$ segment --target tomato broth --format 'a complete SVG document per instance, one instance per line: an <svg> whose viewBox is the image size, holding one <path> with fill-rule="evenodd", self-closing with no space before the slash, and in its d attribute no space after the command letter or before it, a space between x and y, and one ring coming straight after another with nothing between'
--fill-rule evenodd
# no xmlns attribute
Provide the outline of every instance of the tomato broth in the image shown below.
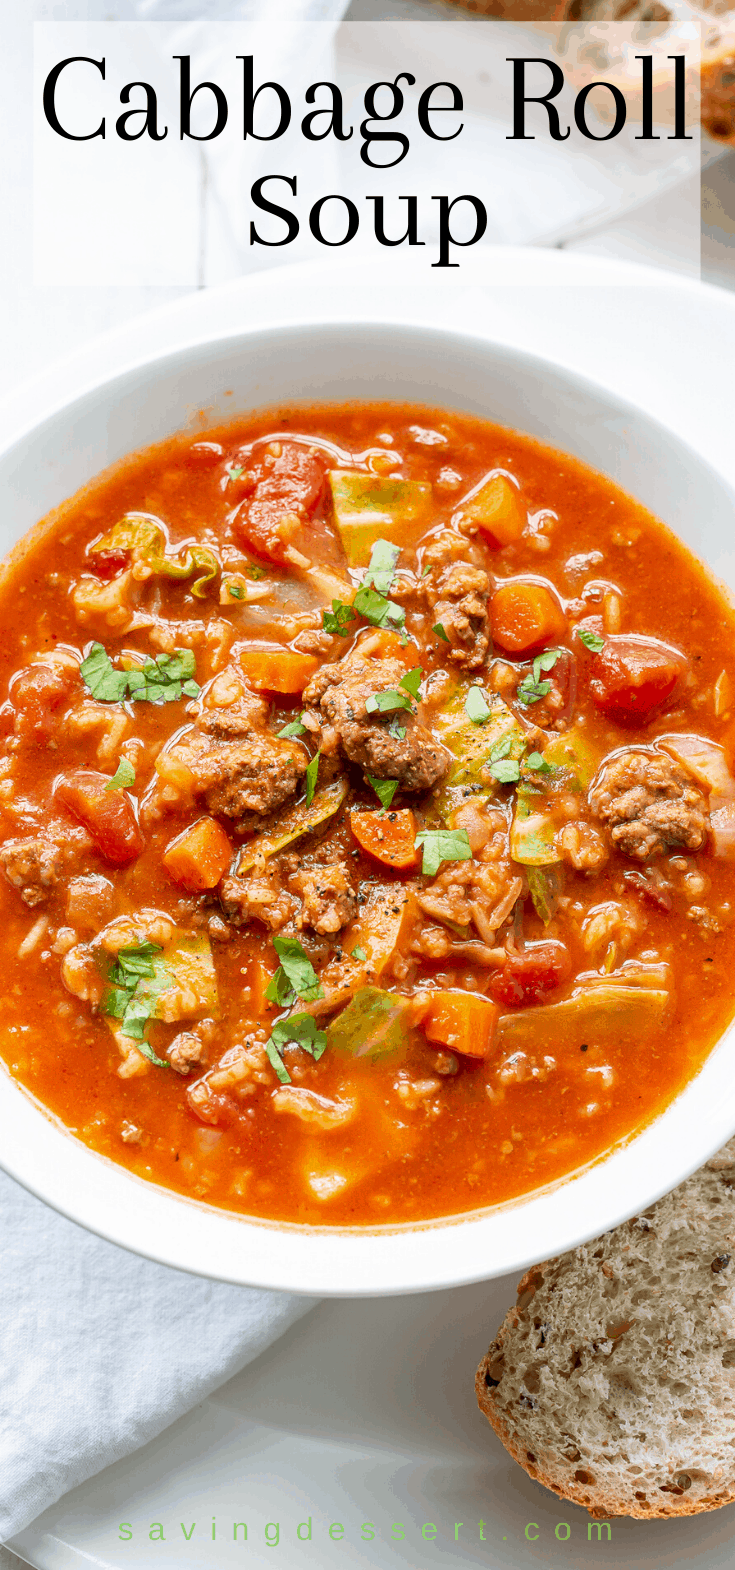
<svg viewBox="0 0 735 1570"><path fill-rule="evenodd" d="M733 613L723 593L667 527L599 473L527 436L451 411L378 403L271 409L140 451L86 488L12 557L0 586L0 904L5 1005L2 1052L9 1071L81 1141L143 1177L213 1205L265 1218L324 1225L414 1223L508 1201L575 1170L652 1121L696 1072L733 1014Z"/></svg>

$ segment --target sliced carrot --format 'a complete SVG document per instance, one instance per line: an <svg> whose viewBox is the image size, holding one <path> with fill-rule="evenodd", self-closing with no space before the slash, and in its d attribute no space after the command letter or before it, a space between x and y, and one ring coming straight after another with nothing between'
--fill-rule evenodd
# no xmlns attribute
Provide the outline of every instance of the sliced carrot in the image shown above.
<svg viewBox="0 0 735 1570"><path fill-rule="evenodd" d="M567 621L561 606L551 590L538 583L516 580L503 583L493 594L491 601L493 640L504 650L510 653L521 654L562 637L567 632Z"/></svg>
<svg viewBox="0 0 735 1570"><path fill-rule="evenodd" d="M491 474L487 476L460 502L455 518L460 522L470 522L476 525L494 546L500 547L518 540L523 534L526 521L526 512L523 506L518 489L505 474Z"/></svg>
<svg viewBox="0 0 735 1570"><path fill-rule="evenodd" d="M314 657L286 648L262 645L253 645L240 651L240 662L244 674L254 689L288 695L300 694L318 667L318 660Z"/></svg>
<svg viewBox="0 0 735 1570"><path fill-rule="evenodd" d="M232 856L232 846L223 828L214 818L202 817L169 843L163 856L163 863L172 879L181 886L191 892L201 892L215 887L229 866Z"/></svg>
<svg viewBox="0 0 735 1570"><path fill-rule="evenodd" d="M432 993L430 1008L422 1026L429 1040L440 1043L454 1051L473 1057L485 1058L490 1050L500 1009L496 1003L481 995L457 989L447 989Z"/></svg>
<svg viewBox="0 0 735 1570"><path fill-rule="evenodd" d="M275 972L275 966L268 966L264 958L257 956L250 962L248 970L248 983L250 994L248 1013L257 1018L266 1018L277 1010L277 1005L270 1002L266 997L266 990Z"/></svg>
<svg viewBox="0 0 735 1570"><path fill-rule="evenodd" d="M417 829L415 816L410 809L383 812L357 809L350 812L350 825L354 836L358 843L366 852L385 865L398 869L404 869L415 866L417 862L415 843Z"/></svg>
<svg viewBox="0 0 735 1570"><path fill-rule="evenodd" d="M356 645L356 653L361 658L388 659L397 659L409 669L416 667L418 651L415 644L409 641L402 645L399 634L387 629L375 629L359 639Z"/></svg>

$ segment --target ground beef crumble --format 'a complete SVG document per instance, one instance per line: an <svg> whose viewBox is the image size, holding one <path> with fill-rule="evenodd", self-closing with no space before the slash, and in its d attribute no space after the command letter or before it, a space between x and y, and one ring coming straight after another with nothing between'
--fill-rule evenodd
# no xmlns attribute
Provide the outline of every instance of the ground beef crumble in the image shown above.
<svg viewBox="0 0 735 1570"><path fill-rule="evenodd" d="M236 701L226 706L205 708L196 724L175 746L172 754L190 769L210 811L233 819L246 819L251 814L268 814L275 811L294 794L308 763L307 753L297 742L277 737L266 728L267 705L253 693L246 691Z"/></svg>
<svg viewBox="0 0 735 1570"><path fill-rule="evenodd" d="M450 756L413 714L399 709L395 715L383 717L371 714L366 707L368 699L383 691L399 689L406 668L397 659L387 658L379 660L354 658L323 666L310 681L304 692L304 704L312 705L322 730L322 745L327 754L340 744L347 758L362 767L366 773L381 779L397 779L404 791L421 792L431 789L447 772Z"/></svg>
<svg viewBox="0 0 735 1570"><path fill-rule="evenodd" d="M591 810L608 827L613 844L623 853L642 861L655 857L671 846L682 846L689 850L697 850L704 844L709 826L705 797L682 767L671 759L657 753L647 753L630 749L615 755L604 764L596 782L588 794Z"/></svg>
<svg viewBox="0 0 735 1570"><path fill-rule="evenodd" d="M28 906L32 907L44 901L58 882L62 864L62 854L59 846L40 836L7 840L0 848L0 864L8 882L19 891L22 899Z"/></svg>
<svg viewBox="0 0 735 1570"><path fill-rule="evenodd" d="M294 874L291 879L291 886L297 888L303 900L303 908L296 922L299 927L308 926L321 935L334 934L339 931L351 921L357 912L357 897L346 875L346 870L342 863L335 863L303 870Z"/></svg>
<svg viewBox="0 0 735 1570"><path fill-rule="evenodd" d="M432 614L433 621L442 627L449 643L448 658L462 667L473 670L481 667L488 653L490 642L490 626L488 608L489 578L485 571L471 564L460 561L431 574L425 585L425 595Z"/></svg>

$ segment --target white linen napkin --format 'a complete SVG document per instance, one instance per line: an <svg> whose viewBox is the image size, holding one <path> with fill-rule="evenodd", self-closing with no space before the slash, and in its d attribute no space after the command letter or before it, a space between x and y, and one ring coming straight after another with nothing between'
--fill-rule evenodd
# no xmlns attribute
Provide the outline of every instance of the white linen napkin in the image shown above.
<svg viewBox="0 0 735 1570"><path fill-rule="evenodd" d="M263 1351L314 1305L313 1299L218 1284L151 1263L103 1241L55 1213L0 1172L0 1255L3 1269L0 1304L0 1541L9 1539L70 1489L151 1439Z"/></svg>

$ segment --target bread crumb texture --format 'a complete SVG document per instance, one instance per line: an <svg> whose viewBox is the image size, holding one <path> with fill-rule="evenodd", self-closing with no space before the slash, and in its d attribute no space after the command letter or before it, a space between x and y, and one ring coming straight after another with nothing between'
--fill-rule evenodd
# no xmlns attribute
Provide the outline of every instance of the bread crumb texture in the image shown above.
<svg viewBox="0 0 735 1570"><path fill-rule="evenodd" d="M709 1511L735 1500L735 1138L708 1164L649 1210L587 1245L529 1270L519 1284L518 1297L477 1371L476 1389L479 1405L511 1454L531 1476L563 1498L586 1507L594 1517L664 1517Z"/></svg>

